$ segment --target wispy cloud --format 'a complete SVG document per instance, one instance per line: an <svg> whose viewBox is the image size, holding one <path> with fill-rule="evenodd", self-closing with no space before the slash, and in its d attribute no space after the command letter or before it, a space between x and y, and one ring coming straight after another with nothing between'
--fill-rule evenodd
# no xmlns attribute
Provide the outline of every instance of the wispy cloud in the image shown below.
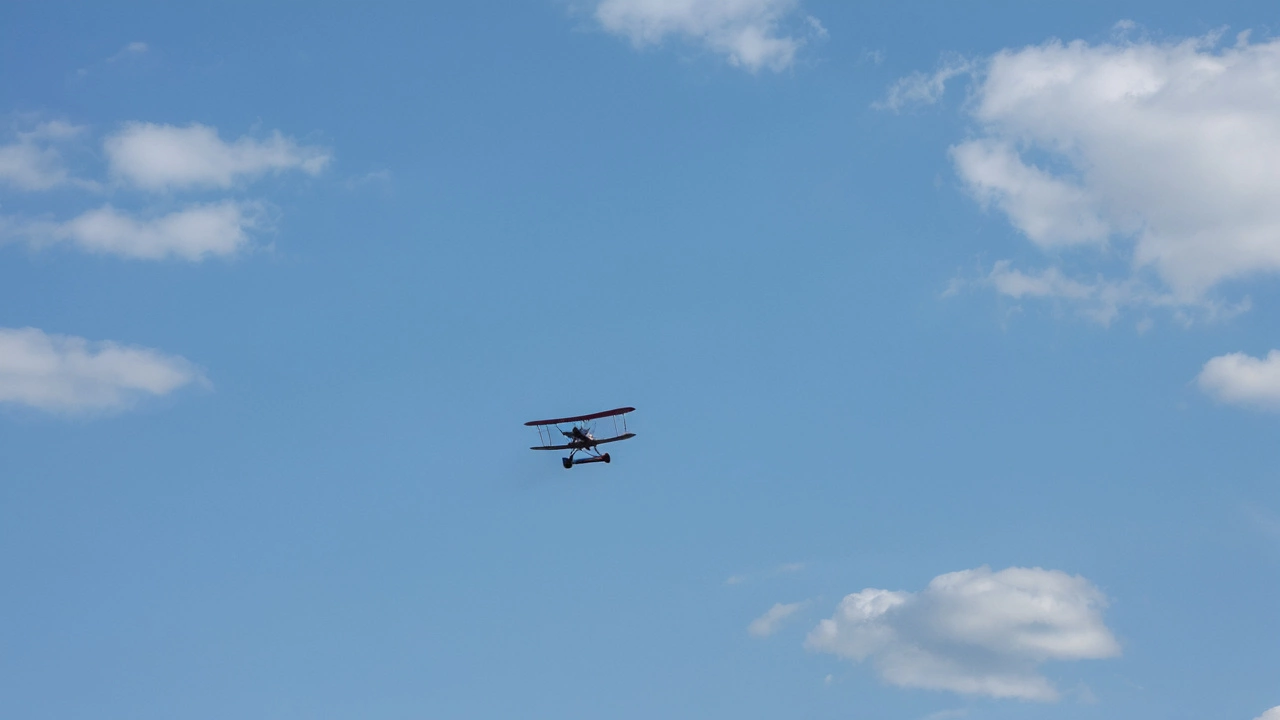
<svg viewBox="0 0 1280 720"><path fill-rule="evenodd" d="M1070 278L1056 266L1034 271L1024 271L1013 267L1010 261L1002 260L994 263L991 270L975 279L955 278L943 295L954 295L967 286L982 286L992 288L1000 295L1016 300L1039 299L1065 302L1085 318L1107 327L1119 317L1122 311L1129 308L1164 309L1172 312L1174 320L1189 326L1197 321L1210 322L1223 320L1247 311L1252 306L1248 297L1230 305L1214 298L1182 298L1170 292L1156 289L1142 278L1135 276L1113 280L1098 275L1090 279ZM1140 324L1140 329L1150 327Z"/></svg>
<svg viewBox="0 0 1280 720"><path fill-rule="evenodd" d="M29 191L47 190L61 185L77 182L64 167L62 155L58 144L83 134L83 127L56 120L41 123L31 130L16 133L16 141L5 145L0 145L0 181L19 189Z"/></svg>
<svg viewBox="0 0 1280 720"><path fill-rule="evenodd" d="M116 52L102 60L94 62L90 66L78 68L75 75L82 79L88 77L91 73L115 64L128 65L127 61L140 59L148 55L151 49L148 43L141 41L133 41L124 45Z"/></svg>
<svg viewBox="0 0 1280 720"><path fill-rule="evenodd" d="M958 57L946 59L933 73L914 72L896 81L889 89L883 99L872 103L874 108L897 112L912 106L936 104L944 94L947 82L954 77L972 72L974 65L970 60ZM876 54L875 64L879 64L883 56Z"/></svg>
<svg viewBox="0 0 1280 720"><path fill-rule="evenodd" d="M604 0L595 7L595 18L605 30L628 38L637 47L660 44L667 38L673 36L698 43L727 58L730 64L755 72L765 68L775 71L785 70L793 64L798 50L805 42L804 36L825 37L827 32L815 17L803 16L803 29L784 30L784 21L797 14L798 0Z"/></svg>
<svg viewBox="0 0 1280 720"><path fill-rule="evenodd" d="M331 160L329 151L318 146L303 145L276 130L263 140L243 136L231 142L223 141L215 128L196 123L183 127L161 124L136 122L128 124L121 130L105 139L104 146L111 175L147 190L158 191L198 187L230 188L239 180L256 178L266 173L298 170L311 175L319 174Z"/></svg>
<svg viewBox="0 0 1280 720"><path fill-rule="evenodd" d="M787 604L777 603L765 613L751 622L747 629L750 634L757 637L765 637L771 635L777 631L783 623L805 604L801 602Z"/></svg>
<svg viewBox="0 0 1280 720"><path fill-rule="evenodd" d="M36 328L12 329L0 328L0 403L19 405L53 413L76 414L126 409L145 397L164 396L192 383L207 384L202 372L186 359L149 349L122 345L112 342L92 342L80 337L47 334Z"/></svg>
<svg viewBox="0 0 1280 720"><path fill-rule="evenodd" d="M139 41L135 41L127 44L119 51L107 59L107 62L116 62L126 58L139 56L148 52L149 48L147 43Z"/></svg>
<svg viewBox="0 0 1280 720"><path fill-rule="evenodd" d="M358 176L349 177L345 182L345 186L349 189L355 189L372 184L385 184L390 182L392 178L392 174L389 170L383 169L384 170L371 171Z"/></svg>
<svg viewBox="0 0 1280 720"><path fill-rule="evenodd" d="M89 252L152 260L172 257L190 261L199 261L211 256L230 256L244 248L249 241L248 231L259 224L263 213L259 204L224 201L219 203L193 205L168 214L147 218L139 218L105 205L65 222L0 218L0 238L23 240L37 248L67 242Z"/></svg>

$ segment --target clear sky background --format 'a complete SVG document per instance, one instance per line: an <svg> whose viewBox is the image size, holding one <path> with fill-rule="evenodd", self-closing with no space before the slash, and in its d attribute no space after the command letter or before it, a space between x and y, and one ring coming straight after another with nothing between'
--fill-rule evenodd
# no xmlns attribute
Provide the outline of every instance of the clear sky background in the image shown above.
<svg viewBox="0 0 1280 720"><path fill-rule="evenodd" d="M1274 2L852 3L806 0L429 3L5 4L0 15L0 717L40 720L291 718L961 718L1272 719L1280 702L1280 353L1280 119L1280 43ZM564 470L523 421L623 405L638 438L612 447L613 463Z"/></svg>

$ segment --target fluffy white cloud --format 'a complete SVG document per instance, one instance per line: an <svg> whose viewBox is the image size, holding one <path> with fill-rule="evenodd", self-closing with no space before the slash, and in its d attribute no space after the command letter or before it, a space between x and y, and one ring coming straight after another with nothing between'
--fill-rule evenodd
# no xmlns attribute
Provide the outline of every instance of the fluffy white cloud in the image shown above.
<svg viewBox="0 0 1280 720"><path fill-rule="evenodd" d="M81 134L83 128L59 121L41 123L34 130L17 133L17 141L0 147L0 181L23 190L45 190L69 182L70 178L62 163L61 155L53 143L71 138Z"/></svg>
<svg viewBox="0 0 1280 720"><path fill-rule="evenodd" d="M871 589L845 596L833 617L822 621L808 636L805 647L858 661L870 659L881 677L890 684L1004 698L1049 701L1059 698L1057 690L1036 668L1045 661L1103 658L1119 655L1120 647L1104 624L1100 613L1106 602L1102 593L1083 577L1037 568L1010 568L996 573L985 567L937 576L920 593Z"/></svg>
<svg viewBox="0 0 1280 720"><path fill-rule="evenodd" d="M1271 350L1265 358L1255 358L1243 353L1234 353L1211 358L1204 366L1197 379L1199 387L1206 393L1220 402L1266 409L1280 409L1280 350Z"/></svg>
<svg viewBox="0 0 1280 720"><path fill-rule="evenodd" d="M637 46L657 44L669 36L678 36L705 44L710 49L727 57L730 63L755 72L766 67L778 72L791 66L803 39L782 31L781 22L796 10L799 0L604 0L596 6L595 17L602 27L611 32L628 37ZM811 31L821 35L826 33L815 18L807 17L807 23Z"/></svg>
<svg viewBox="0 0 1280 720"><path fill-rule="evenodd" d="M782 604L778 603L761 616L752 621L748 627L748 632L752 635L759 637L769 636L778 630L784 621L802 607L803 603Z"/></svg>
<svg viewBox="0 0 1280 720"><path fill-rule="evenodd" d="M1092 46L1079 41L1002 52L993 57L976 92L974 113L988 137L957 146L953 152L958 171L979 197L994 197L1012 223L1041 245L1097 241L1116 235L1133 236L1135 265L1150 265L1182 297L1196 297L1222 280L1280 267L1280 164L1280 40L1215 50L1209 37L1172 44L1140 43ZM1057 172L1033 166L1023 155L1044 152L1063 167Z"/></svg>
<svg viewBox="0 0 1280 720"><path fill-rule="evenodd" d="M328 150L314 146L304 146L276 131L265 140L242 137L229 144L220 138L215 128L195 123L185 127L135 122L105 140L104 145L111 174L145 189L154 190L194 187L230 187L239 179L259 176L265 173L296 169L314 175L322 171L331 158Z"/></svg>
<svg viewBox="0 0 1280 720"><path fill-rule="evenodd" d="M1215 35L1176 42L1048 43L1003 51L967 67L975 81L967 108L976 122L977 136L950 149L957 172L975 198L1005 214L1011 224L1057 260L1063 252L1105 263L1118 255L1129 259L1134 276L1148 275L1182 305L1195 306L1222 282L1280 272L1280 153L1280 39L1252 44L1243 33L1234 45L1223 47ZM880 105L897 109L909 99L930 102L959 65L951 65L934 75L903 79Z"/></svg>
<svg viewBox="0 0 1280 720"><path fill-rule="evenodd" d="M169 257L198 261L210 256L230 256L250 242L247 231L257 225L261 212L256 204L224 201L219 203L194 205L159 217L140 219L121 212L110 205L104 205L65 222L0 220L0 235L23 239L37 247L63 242L70 242L87 251L141 259L161 259Z"/></svg>
<svg viewBox="0 0 1280 720"><path fill-rule="evenodd" d="M163 396L189 384L207 382L198 369L185 359L149 349L125 346L110 342L91 342L79 337L51 335L35 328L15 329L0 328L0 403L12 403L57 413L76 413L125 409L145 396Z"/></svg>
<svg viewBox="0 0 1280 720"><path fill-rule="evenodd" d="M1276 706L1266 711L1254 720L1280 720L1280 706Z"/></svg>
<svg viewBox="0 0 1280 720"><path fill-rule="evenodd" d="M951 149L952 158L973 194L985 205L996 205L1007 215L1011 222L1032 240L1043 247L1104 243L1113 230L1098 212L1098 202L1091 189L1024 163L1013 143L1005 140L982 139L963 143Z"/></svg>

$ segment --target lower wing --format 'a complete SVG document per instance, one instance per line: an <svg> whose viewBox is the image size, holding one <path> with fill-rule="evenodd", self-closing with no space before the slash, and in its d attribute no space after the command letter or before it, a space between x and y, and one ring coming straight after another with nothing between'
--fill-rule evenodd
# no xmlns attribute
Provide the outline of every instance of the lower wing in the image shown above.
<svg viewBox="0 0 1280 720"><path fill-rule="evenodd" d="M635 433L625 433L625 434L605 439L592 441L589 445L579 444L574 445L570 444L562 445L536 446L531 447L532 450L554 450L577 449L629 439L635 437Z"/></svg>
<svg viewBox="0 0 1280 720"><path fill-rule="evenodd" d="M629 432L618 436L599 440L594 442L596 445L609 443L629 439L635 437L635 433Z"/></svg>

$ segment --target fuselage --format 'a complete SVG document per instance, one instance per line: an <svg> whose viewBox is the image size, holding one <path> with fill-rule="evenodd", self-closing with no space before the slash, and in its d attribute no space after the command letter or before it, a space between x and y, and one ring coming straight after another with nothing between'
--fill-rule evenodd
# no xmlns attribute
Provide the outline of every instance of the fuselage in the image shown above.
<svg viewBox="0 0 1280 720"><path fill-rule="evenodd" d="M563 435L570 440L570 445L576 448L583 449L593 447L596 443L591 433L578 427L574 427L568 432L561 431Z"/></svg>

